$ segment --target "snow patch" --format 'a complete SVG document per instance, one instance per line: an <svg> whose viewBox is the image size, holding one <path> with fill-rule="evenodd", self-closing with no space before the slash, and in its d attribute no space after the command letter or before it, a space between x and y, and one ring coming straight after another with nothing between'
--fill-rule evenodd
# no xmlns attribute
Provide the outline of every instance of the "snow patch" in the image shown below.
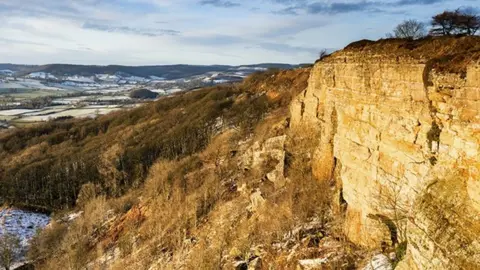
<svg viewBox="0 0 480 270"><path fill-rule="evenodd" d="M65 79L67 80L75 82L88 83L95 83L94 78L95 77L88 77L75 75L73 76L69 76Z"/></svg>
<svg viewBox="0 0 480 270"><path fill-rule="evenodd" d="M105 74L96 74L96 77L101 80L104 81L112 81L114 82L119 80L120 79L119 76L115 75Z"/></svg>
<svg viewBox="0 0 480 270"><path fill-rule="evenodd" d="M14 72L8 69L4 69L6 70L0 70L0 74L9 75L15 74L14 73Z"/></svg>
<svg viewBox="0 0 480 270"><path fill-rule="evenodd" d="M69 222L73 221L78 218L83 214L83 211L79 211L79 212L72 213L68 215L67 216L67 221Z"/></svg>
<svg viewBox="0 0 480 270"><path fill-rule="evenodd" d="M50 221L49 215L20 210L14 209L2 209L0 212L0 235L3 235L7 233L12 234L19 238L21 246L19 256L16 260L12 268L23 265L26 261L25 257L31 240L36 234L39 229L42 229L48 225Z"/></svg>
<svg viewBox="0 0 480 270"><path fill-rule="evenodd" d="M264 71L268 70L267 68L259 67L251 67L241 66L236 69L238 70L251 70L260 71Z"/></svg>
<svg viewBox="0 0 480 270"><path fill-rule="evenodd" d="M5 209L0 211L0 235L7 233L13 234L20 238L22 246L28 246L29 242L35 235L38 229L42 229L49 223L50 219L47 215L43 214L20 210L12 209Z"/></svg>
<svg viewBox="0 0 480 270"><path fill-rule="evenodd" d="M393 270L393 268L390 260L386 255L382 254L378 254L373 257L363 269L364 270Z"/></svg>
<svg viewBox="0 0 480 270"><path fill-rule="evenodd" d="M229 82L229 80L221 79L217 79L219 80L213 80L213 83L218 84L225 83Z"/></svg>
<svg viewBox="0 0 480 270"><path fill-rule="evenodd" d="M150 79L157 81L162 81L166 79L162 77L160 77L154 76L150 76L149 75Z"/></svg>
<svg viewBox="0 0 480 270"><path fill-rule="evenodd" d="M28 78L47 79L58 79L55 76L49 73L41 72L33 72L35 73L31 73L26 76Z"/></svg>

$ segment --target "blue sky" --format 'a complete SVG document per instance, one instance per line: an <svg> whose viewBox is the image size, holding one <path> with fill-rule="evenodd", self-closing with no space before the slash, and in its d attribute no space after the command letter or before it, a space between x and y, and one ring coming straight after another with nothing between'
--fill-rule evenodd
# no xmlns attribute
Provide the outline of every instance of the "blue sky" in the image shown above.
<svg viewBox="0 0 480 270"><path fill-rule="evenodd" d="M254 0L20 0L0 0L0 63L39 64L53 63L146 65L165 64L244 64L270 62L299 63L313 62L321 49L339 49L353 41L361 39L380 39L402 20L412 18L427 22L431 16L444 10L462 7L480 8L480 0Z"/></svg>

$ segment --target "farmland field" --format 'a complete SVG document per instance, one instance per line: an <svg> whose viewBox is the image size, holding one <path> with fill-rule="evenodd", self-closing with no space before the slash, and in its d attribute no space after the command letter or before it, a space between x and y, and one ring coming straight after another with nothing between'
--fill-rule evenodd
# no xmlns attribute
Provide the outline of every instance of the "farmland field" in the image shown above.
<svg viewBox="0 0 480 270"><path fill-rule="evenodd" d="M96 108L81 108L69 109L56 112L48 114L38 115L40 114L34 115L26 115L21 117L14 120L14 122L35 122L46 121L57 118L62 117L66 117L70 116L72 117L79 118L94 117L98 115L101 115L121 109L120 107L115 108L100 107Z"/></svg>
<svg viewBox="0 0 480 270"><path fill-rule="evenodd" d="M72 93L72 91L55 90L35 89L10 89L0 88L0 103L2 99L12 99L12 98L18 101L21 100L28 100L40 97L55 96L61 96L66 95L70 93Z"/></svg>

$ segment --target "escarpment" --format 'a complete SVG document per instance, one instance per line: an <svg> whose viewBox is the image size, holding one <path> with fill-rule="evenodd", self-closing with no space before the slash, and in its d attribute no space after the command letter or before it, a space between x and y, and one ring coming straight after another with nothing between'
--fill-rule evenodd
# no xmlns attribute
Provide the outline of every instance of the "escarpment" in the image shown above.
<svg viewBox="0 0 480 270"><path fill-rule="evenodd" d="M317 62L311 72L308 88L295 99L291 106L291 126L307 125L320 130L319 145L315 152L313 165L314 174L319 181L336 180L338 201L345 205L337 210L345 219L345 232L350 240L367 247L407 247L406 258L397 266L401 269L472 269L480 264L480 79L480 39L476 37L462 37L412 41L392 40L373 42L364 41L355 43Z"/></svg>
<svg viewBox="0 0 480 270"><path fill-rule="evenodd" d="M54 210L68 209L52 215L53 222L33 240L29 257L38 269L236 269L371 269L380 265L397 269L476 269L480 262L480 37L449 37L411 41L403 40L359 41L317 62L313 68L255 73L238 84L224 85L172 95L138 108L86 120L71 119L3 133L0 139L0 196L12 204L38 205Z"/></svg>

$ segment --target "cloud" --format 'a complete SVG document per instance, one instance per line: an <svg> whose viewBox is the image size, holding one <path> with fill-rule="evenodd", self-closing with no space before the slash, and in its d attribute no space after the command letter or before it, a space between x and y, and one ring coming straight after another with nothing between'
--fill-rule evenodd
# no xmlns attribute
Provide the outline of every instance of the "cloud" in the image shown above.
<svg viewBox="0 0 480 270"><path fill-rule="evenodd" d="M295 63L314 61L320 48L340 48L355 40L380 38L408 16L414 19L427 20L433 15L446 9L454 9L460 6L474 5L477 0L249 0L49 0L0 0L0 15L2 22L0 29L0 60L28 64L55 62L93 64L173 64L177 63L198 64L243 64L263 62L282 62Z"/></svg>
<svg viewBox="0 0 480 270"><path fill-rule="evenodd" d="M288 7L277 11L273 11L274 14L285 15L299 15L298 10L300 9L297 7L291 6L293 7Z"/></svg>
<svg viewBox="0 0 480 270"><path fill-rule="evenodd" d="M4 38L0 38L0 43L17 44L29 45L44 46L48 46L48 44L44 43L36 42L32 41L28 41L12 39Z"/></svg>
<svg viewBox="0 0 480 270"><path fill-rule="evenodd" d="M180 32L175 30L167 29L150 29L134 28L126 26L117 26L105 25L87 22L82 25L82 28L86 29L90 29L108 32L115 32L120 33L140 35L153 37L158 36L175 36L180 34Z"/></svg>
<svg viewBox="0 0 480 270"><path fill-rule="evenodd" d="M307 12L311 14L325 13L334 14L342 13L357 12L368 10L375 6L378 6L378 3L372 2L360 1L362 2L350 3L333 3L329 5L319 2L311 4L306 7Z"/></svg>
<svg viewBox="0 0 480 270"><path fill-rule="evenodd" d="M237 7L241 5L238 3L226 0L204 0L200 1L201 6L202 5L209 5L222 8L228 8Z"/></svg>
<svg viewBox="0 0 480 270"><path fill-rule="evenodd" d="M365 0L349 2L339 1L333 1L329 2L321 1L295 0L269 0L274 3L285 6L287 6L272 13L283 15L319 14L329 14L331 15L358 12L366 12L370 13L375 12L385 12L392 13L392 8L399 7L421 5L432 5L447 1L445 0L409 0L387 1L383 1L379 0L375 1L369 1Z"/></svg>
<svg viewBox="0 0 480 270"><path fill-rule="evenodd" d="M263 42L258 44L256 44L260 47L267 50L275 51L283 53L293 53L304 52L313 54L318 53L319 50L317 48L298 46L292 46L287 44L281 43L267 42Z"/></svg>
<svg viewBox="0 0 480 270"><path fill-rule="evenodd" d="M293 0L270 0L277 4L285 6L285 7L279 10L273 11L273 13L283 15L290 15L313 14L335 14L355 12L369 11L373 11L377 10L377 6L384 4L380 2L361 1L357 2L345 2L333 1L333 3L328 3L324 1L320 2L321 1Z"/></svg>
<svg viewBox="0 0 480 270"><path fill-rule="evenodd" d="M444 0L401 0L395 3L396 6L402 6L419 5L428 5L440 3L446 1Z"/></svg>
<svg viewBox="0 0 480 270"><path fill-rule="evenodd" d="M237 44L241 44L247 42L244 38L236 36L220 34L217 34L213 35L191 36L187 36L181 37L181 41L186 43L199 45L204 46L210 46L208 47L215 46L231 46Z"/></svg>

